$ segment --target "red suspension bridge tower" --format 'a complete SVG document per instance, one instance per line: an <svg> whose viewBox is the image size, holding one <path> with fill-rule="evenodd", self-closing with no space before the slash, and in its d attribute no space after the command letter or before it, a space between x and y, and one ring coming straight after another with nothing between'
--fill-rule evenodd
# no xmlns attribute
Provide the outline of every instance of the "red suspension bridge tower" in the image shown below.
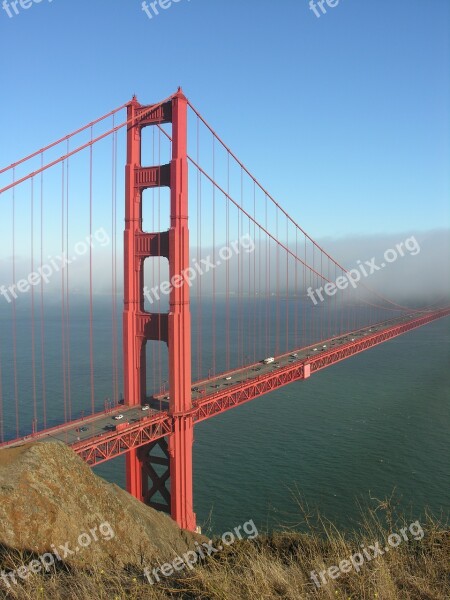
<svg viewBox="0 0 450 600"><path fill-rule="evenodd" d="M170 101L154 107L140 105L134 98L128 107L128 113L124 253L124 313L123 317L124 385L125 404L131 407L146 402L146 340L156 340L168 343L170 412L173 423L173 433L168 437L129 451L126 456L127 489L134 497L159 510L168 511L182 528L195 530L196 517L193 511L192 458L193 432L191 385L191 331L189 285L182 285L181 274L189 265L187 127L187 100L180 89ZM144 310L144 260L149 257L164 257L168 259L170 280L173 284L170 291L168 313L149 313ZM144 189L166 186L170 188L170 231L149 233L142 230L142 202ZM143 166L141 159L141 136L143 128L172 122L172 158L168 165ZM166 486L170 478L170 492Z"/></svg>

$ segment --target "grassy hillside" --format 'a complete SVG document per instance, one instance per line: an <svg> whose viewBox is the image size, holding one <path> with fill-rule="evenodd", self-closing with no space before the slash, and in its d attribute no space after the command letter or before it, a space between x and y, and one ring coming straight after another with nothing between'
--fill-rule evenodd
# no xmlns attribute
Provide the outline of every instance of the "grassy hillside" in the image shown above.
<svg viewBox="0 0 450 600"><path fill-rule="evenodd" d="M379 505L376 510L366 511L358 532L345 534L319 518L311 519L304 510L301 521L308 533L281 532L238 541L200 561L190 569L186 567L165 578L158 570L159 583L153 574L151 585L142 570L147 563L150 572L159 566L157 562L146 563L145 558L135 563L120 567L110 560L83 567L60 564L45 574L35 574L8 589L0 579L0 597L32 600L160 600L164 599L203 600L300 600L310 598L318 599L379 600L448 600L450 596L449 566L450 562L450 535L445 525L430 517L412 522L395 517L387 505ZM4 549L1 562L4 569L17 569L31 560L31 555ZM311 577L314 570L319 586ZM222 540L214 540L215 548Z"/></svg>

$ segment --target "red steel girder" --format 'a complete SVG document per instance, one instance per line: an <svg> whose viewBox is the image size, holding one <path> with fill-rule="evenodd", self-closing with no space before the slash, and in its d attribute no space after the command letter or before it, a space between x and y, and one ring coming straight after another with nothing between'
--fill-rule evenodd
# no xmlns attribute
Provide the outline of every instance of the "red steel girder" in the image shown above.
<svg viewBox="0 0 450 600"><path fill-rule="evenodd" d="M383 330L337 348L332 349L322 353L309 360L312 374L326 367L341 361L405 333L409 331L427 324L435 320L450 315L450 308L428 314L405 323L398 324Z"/></svg>
<svg viewBox="0 0 450 600"><path fill-rule="evenodd" d="M173 422L171 417L166 413L161 413L144 421L138 422L119 432L115 431L73 444L71 447L85 462L91 466L96 465L123 454L125 454L130 450L146 445L172 433L173 429Z"/></svg>
<svg viewBox="0 0 450 600"><path fill-rule="evenodd" d="M255 378L248 382L231 387L225 392L221 392L217 393L213 396L207 396L194 404L194 412L193 417L194 423L197 423L228 410L295 381L300 380L305 378L305 364L300 362L295 365L266 374Z"/></svg>

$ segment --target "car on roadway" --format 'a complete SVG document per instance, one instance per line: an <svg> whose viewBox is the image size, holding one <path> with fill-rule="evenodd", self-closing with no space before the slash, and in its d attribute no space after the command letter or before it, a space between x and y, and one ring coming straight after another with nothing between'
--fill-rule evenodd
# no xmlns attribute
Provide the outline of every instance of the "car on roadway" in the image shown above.
<svg viewBox="0 0 450 600"><path fill-rule="evenodd" d="M88 427L84 426L83 426L76 428L76 432L84 432L88 431Z"/></svg>
<svg viewBox="0 0 450 600"><path fill-rule="evenodd" d="M114 431L116 427L115 425L111 424L107 424L104 428L104 430L110 431Z"/></svg>
<svg viewBox="0 0 450 600"><path fill-rule="evenodd" d="M141 407L141 411L148 411L150 408L149 404L145 404Z"/></svg>
<svg viewBox="0 0 450 600"><path fill-rule="evenodd" d="M223 379L227 381L232 379L232 377L230 376L228 376Z"/></svg>
<svg viewBox="0 0 450 600"><path fill-rule="evenodd" d="M115 418L113 419L118 420L122 420L124 418L123 414L119 414L113 417Z"/></svg>

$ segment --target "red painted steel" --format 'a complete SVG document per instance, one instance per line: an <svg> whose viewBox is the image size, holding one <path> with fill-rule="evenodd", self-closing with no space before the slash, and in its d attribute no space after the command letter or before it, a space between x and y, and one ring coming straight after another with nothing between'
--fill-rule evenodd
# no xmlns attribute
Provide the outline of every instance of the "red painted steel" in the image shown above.
<svg viewBox="0 0 450 600"><path fill-rule="evenodd" d="M140 106L134 98L127 108L127 120L129 124L127 130L127 153L125 201L124 263L124 303L123 326L124 393L125 403L130 406L140 404L143 398L143 393L141 389L141 380L142 355L145 350L144 346L145 338L137 335L138 322L143 302L142 298L143 278L143 260L140 256L136 256L136 237L142 233L142 190L135 186L135 172L140 168L141 156L141 133L137 118L137 112ZM133 446L126 456L126 483L127 489L135 498L142 499L142 472L136 450Z"/></svg>
<svg viewBox="0 0 450 600"><path fill-rule="evenodd" d="M154 112L142 106L134 99L128 106L125 233L124 238L124 307L123 330L124 366L124 393L126 405L133 406L146 402L146 359L145 348L147 340L165 341L168 345L169 361L169 375L170 413L173 419L172 434L169 439L170 513L181 527L192 530L197 526L193 508L192 467L193 425L191 413L191 338L189 285L172 286L169 298L169 314L145 313L143 292L144 284L143 269L145 257L164 256L168 258L171 282L176 280L189 266L187 131L187 100L180 89L168 103L159 106ZM170 186L171 194L171 219L169 232L147 233L142 231L142 195L144 188ZM172 121L172 159L169 165L143 167L141 163L141 132L144 127ZM140 500L145 496L150 505L151 500L146 479L149 473L142 454L133 447L126 454L127 491ZM154 485L151 489L157 493L161 490Z"/></svg>
<svg viewBox="0 0 450 600"><path fill-rule="evenodd" d="M190 411L192 405L191 390L191 330L190 307L190 285L175 285L176 277L181 280L181 276L189 267L188 191L187 136L187 100L180 90L173 98L172 117L173 136L172 145L171 180L171 225L169 233L169 263L170 279L174 284L171 289L169 300L168 332L170 412L173 418L173 434L169 439L171 497L171 515L181 527L191 530L196 529L196 517L193 511L193 473L192 458L193 436L193 423Z"/></svg>
<svg viewBox="0 0 450 600"><path fill-rule="evenodd" d="M124 431L113 431L107 434L103 434L94 438L76 443L72 447L77 454L88 464L92 466L106 461L117 456L129 453L131 449L135 450L140 447L150 444L163 437L171 434L173 430L173 425L172 418L166 413L162 413L131 426Z"/></svg>

